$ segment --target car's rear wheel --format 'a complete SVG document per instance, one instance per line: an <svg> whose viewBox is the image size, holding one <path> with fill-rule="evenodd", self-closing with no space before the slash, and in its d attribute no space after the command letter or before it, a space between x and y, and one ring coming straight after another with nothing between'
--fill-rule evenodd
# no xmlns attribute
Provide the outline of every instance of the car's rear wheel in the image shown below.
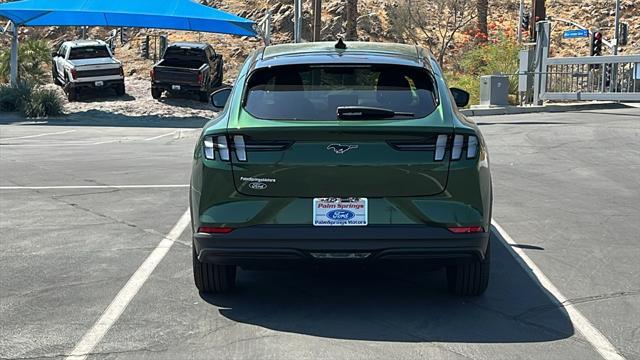
<svg viewBox="0 0 640 360"><path fill-rule="evenodd" d="M73 87L68 86L66 90L66 93L68 101L71 102L76 101L78 98L78 94L77 90Z"/></svg>
<svg viewBox="0 0 640 360"><path fill-rule="evenodd" d="M115 89L117 96L121 96L125 95L126 92L125 85L124 83L120 84L115 88Z"/></svg>
<svg viewBox="0 0 640 360"><path fill-rule="evenodd" d="M155 99L159 99L162 95L162 90L157 88L153 88L151 89L152 97Z"/></svg>
<svg viewBox="0 0 640 360"><path fill-rule="evenodd" d="M487 246L485 257L483 260L474 261L469 263L451 266L447 267L447 277L449 290L455 294L463 296L478 296L484 293L489 283L490 267L490 242Z"/></svg>
<svg viewBox="0 0 640 360"><path fill-rule="evenodd" d="M219 265L200 262L194 249L192 250L194 278L196 286L200 292L210 294L216 294L228 292L235 287L236 277L236 266L232 265Z"/></svg>

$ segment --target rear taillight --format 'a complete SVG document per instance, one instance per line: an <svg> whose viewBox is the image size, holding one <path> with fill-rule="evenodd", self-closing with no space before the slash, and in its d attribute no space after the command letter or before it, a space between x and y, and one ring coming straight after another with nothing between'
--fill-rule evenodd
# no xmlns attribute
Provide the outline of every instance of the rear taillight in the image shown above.
<svg viewBox="0 0 640 360"><path fill-rule="evenodd" d="M449 227L448 230L452 232L457 234L470 233L479 233L484 232L484 230L482 226L468 226L464 227Z"/></svg>
<svg viewBox="0 0 640 360"><path fill-rule="evenodd" d="M70 72L73 80L77 80L78 76L77 70L73 69L71 69Z"/></svg>
<svg viewBox="0 0 640 360"><path fill-rule="evenodd" d="M233 142L230 142L226 135L214 135L210 136L205 136L203 143L204 155L207 160L216 160L216 152L220 160L225 161L230 161L231 152L235 152L238 161L247 161L247 156L244 136L238 135L233 136Z"/></svg>
<svg viewBox="0 0 640 360"><path fill-rule="evenodd" d="M204 74L200 73L198 75L198 80L197 80L199 85L203 85L204 83Z"/></svg>
<svg viewBox="0 0 640 360"><path fill-rule="evenodd" d="M462 148L464 144L464 136L462 135L455 135L454 137L451 155L451 159L454 160L458 160L461 158L462 152Z"/></svg>
<svg viewBox="0 0 640 360"><path fill-rule="evenodd" d="M240 135L235 135L233 138L234 147L236 154L237 157L239 161L247 161L246 144L245 146L244 136Z"/></svg>
<svg viewBox="0 0 640 360"><path fill-rule="evenodd" d="M446 148L448 139L448 135L438 135L436 145L436 147L434 159L436 161L442 161L444 158L446 152Z"/></svg>
<svg viewBox="0 0 640 360"><path fill-rule="evenodd" d="M478 142L477 137L473 136L469 136L468 140L467 151L467 158L471 159L476 157L477 153L478 146Z"/></svg>
<svg viewBox="0 0 640 360"><path fill-rule="evenodd" d="M154 69L151 69L150 72L150 76L151 80L155 80L155 73Z"/></svg>
<svg viewBox="0 0 640 360"><path fill-rule="evenodd" d="M466 159L472 159L477 156L478 148L478 140L476 136L470 135L454 135L451 146L451 160L455 161L457 160L461 160L466 149ZM449 135L440 134L437 138L435 149L434 160L436 161L440 161L444 160L448 142L449 142Z"/></svg>
<svg viewBox="0 0 640 360"><path fill-rule="evenodd" d="M200 233L221 234L227 234L233 231L235 229L228 227L214 227L202 226L204 227L199 227L198 232Z"/></svg>
<svg viewBox="0 0 640 360"><path fill-rule="evenodd" d="M123 67L120 67L120 76L124 78L124 71Z"/></svg>

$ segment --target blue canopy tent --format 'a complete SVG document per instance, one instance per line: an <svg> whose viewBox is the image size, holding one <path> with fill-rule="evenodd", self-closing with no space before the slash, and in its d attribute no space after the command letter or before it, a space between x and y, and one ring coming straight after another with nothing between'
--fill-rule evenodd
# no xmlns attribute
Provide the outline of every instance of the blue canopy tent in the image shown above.
<svg viewBox="0 0 640 360"><path fill-rule="evenodd" d="M18 26L89 26L155 28L218 33L246 36L256 36L253 21L240 17L188 0L65 0L24 0L0 4L0 16L7 18L13 23L13 35L11 65L12 83L17 79L17 62Z"/></svg>

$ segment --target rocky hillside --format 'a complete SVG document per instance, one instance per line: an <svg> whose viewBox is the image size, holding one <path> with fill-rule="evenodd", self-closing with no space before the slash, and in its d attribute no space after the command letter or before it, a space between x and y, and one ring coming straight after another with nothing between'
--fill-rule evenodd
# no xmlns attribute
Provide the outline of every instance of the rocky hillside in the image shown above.
<svg viewBox="0 0 640 360"><path fill-rule="evenodd" d="M140 46L145 36L163 34L168 36L170 41L190 40L210 42L225 58L225 66L228 80L233 78L240 64L249 53L263 44L260 39L224 35L140 29L129 31L129 41L116 49L116 56L125 63L127 74L135 78L147 78L149 69L154 61L142 59L140 55ZM258 21L264 18L268 8L272 10L273 21L273 43L291 42L293 29L293 0L201 0L205 4ZM613 14L614 0L548 0L548 14L555 17L569 19L604 32L606 38L612 38L614 18ZM407 41L403 35L394 32L393 8L405 3L399 0L359 0L358 32L361 41ZM324 0L322 38L328 40L333 40L345 33L345 6L343 0ZM490 0L490 21L506 31L514 31L517 23L518 0ZM622 0L622 19L630 24L630 44L621 49L621 53L640 53L640 2L636 0ZM588 55L587 40L563 40L561 35L566 26L558 23L554 28L552 56ZM44 37L54 46L64 40L79 37L79 30L66 28L22 28L21 37ZM311 0L306 0L304 4L304 15L303 38L307 39L311 38ZM89 37L106 39L109 30L96 28L89 31ZM445 63L453 61L457 50L462 46L455 41L450 47L452 56L445 57ZM0 46L4 47L9 45L7 36L1 36Z"/></svg>

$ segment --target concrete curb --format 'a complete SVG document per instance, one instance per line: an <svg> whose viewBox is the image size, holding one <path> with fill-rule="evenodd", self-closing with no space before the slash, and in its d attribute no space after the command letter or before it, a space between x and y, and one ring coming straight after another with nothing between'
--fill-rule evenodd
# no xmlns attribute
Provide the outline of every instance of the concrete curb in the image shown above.
<svg viewBox="0 0 640 360"><path fill-rule="evenodd" d="M564 112L588 110L629 108L630 107L622 103L614 102L601 102L593 103L552 104L539 106L530 106L522 107L516 106L496 107L486 108L466 109L460 110L464 115L471 116L509 115L514 114L536 113L545 112Z"/></svg>

